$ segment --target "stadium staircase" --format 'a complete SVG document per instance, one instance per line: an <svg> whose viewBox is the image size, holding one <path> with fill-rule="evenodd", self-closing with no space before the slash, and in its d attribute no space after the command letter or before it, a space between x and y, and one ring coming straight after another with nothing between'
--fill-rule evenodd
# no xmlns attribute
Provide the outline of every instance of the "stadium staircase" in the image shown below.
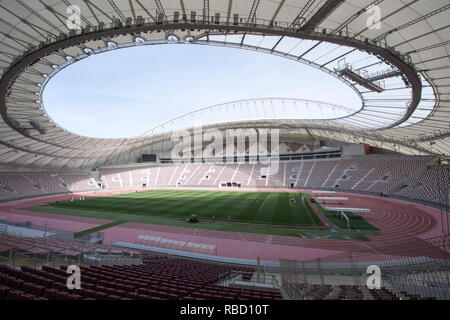
<svg viewBox="0 0 450 320"><path fill-rule="evenodd" d="M101 185L102 183L101 175L100 171L96 170L90 172L91 177L94 179L97 185Z"/></svg>
<svg viewBox="0 0 450 320"><path fill-rule="evenodd" d="M368 176L373 172L374 168L373 168L369 170L362 178L358 180L358 182L353 185L351 189L352 190L358 190L356 189L359 184Z"/></svg>
<svg viewBox="0 0 450 320"><path fill-rule="evenodd" d="M327 177L321 185L321 188L325 188L325 186L329 180L332 176L339 165L339 161L333 168L330 173L329 173Z"/></svg>

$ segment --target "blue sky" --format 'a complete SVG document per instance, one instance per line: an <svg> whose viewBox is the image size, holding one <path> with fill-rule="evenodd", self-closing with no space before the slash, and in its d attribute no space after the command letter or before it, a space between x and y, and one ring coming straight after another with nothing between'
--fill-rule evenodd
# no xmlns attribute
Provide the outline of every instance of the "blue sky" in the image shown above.
<svg viewBox="0 0 450 320"><path fill-rule="evenodd" d="M284 58L250 51L228 48L182 44L168 44L136 47L116 50L91 56L66 68L54 76L49 82L44 92L43 101L48 114L60 125L68 130L85 136L107 138L115 138L136 136L167 120L202 107L240 99L272 97L299 98L317 100L350 106L360 107L360 100L353 91L337 79L315 69Z"/></svg>

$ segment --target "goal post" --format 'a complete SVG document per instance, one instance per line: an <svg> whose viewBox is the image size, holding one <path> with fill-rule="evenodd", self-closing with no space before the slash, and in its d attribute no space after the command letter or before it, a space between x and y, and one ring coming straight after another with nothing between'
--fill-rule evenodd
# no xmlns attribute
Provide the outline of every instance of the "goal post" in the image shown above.
<svg viewBox="0 0 450 320"><path fill-rule="evenodd" d="M347 216L344 211L340 211L340 214L344 217L347 222L347 228L350 229L351 229L350 225L350 221L348 217Z"/></svg>

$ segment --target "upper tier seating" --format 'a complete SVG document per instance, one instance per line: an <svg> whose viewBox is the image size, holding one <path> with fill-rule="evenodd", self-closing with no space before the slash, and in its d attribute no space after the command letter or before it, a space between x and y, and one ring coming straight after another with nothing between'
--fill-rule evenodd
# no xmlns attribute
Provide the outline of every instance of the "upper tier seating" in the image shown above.
<svg viewBox="0 0 450 320"><path fill-rule="evenodd" d="M445 192L449 193L448 187L450 184L450 165L437 167L435 166L430 166L417 176L404 185L404 187L394 194L414 199L421 199L432 202L439 202L441 197ZM450 193L448 198L450 202Z"/></svg>
<svg viewBox="0 0 450 320"><path fill-rule="evenodd" d="M67 188L71 191L73 192L90 191L99 189L94 179L88 174L59 174L58 176L67 184Z"/></svg>
<svg viewBox="0 0 450 320"><path fill-rule="evenodd" d="M185 186L193 187L198 186L218 187L225 183L240 183L242 187L282 187L289 188L292 182L295 188L328 189L348 191L391 194L412 199L439 202L436 190L439 180L444 178L442 174L433 173L430 169L426 169L433 157L372 157L368 156L351 159L327 159L280 162L276 171L264 164L201 164L159 165L124 168L109 168L101 169L101 178L105 187L110 190L119 190L145 188ZM13 199L46 194L95 190L100 189L89 174L60 174L56 175L44 174L0 173L0 200Z"/></svg>
<svg viewBox="0 0 450 320"><path fill-rule="evenodd" d="M203 186L220 187L224 182L240 183L242 187L290 187L292 182L296 188L327 189L374 193L397 194L398 187L409 177L423 170L431 161L433 157L405 157L401 158L385 157L370 157L349 159L329 159L279 162L277 172L267 170L268 166L260 163L254 164L245 163L220 165L202 164L160 165L136 168L101 169L102 174L110 189L125 189L142 188L144 182L146 187L177 186ZM420 200L429 200L431 191L415 192L405 190L398 195ZM422 190L434 190L435 178L423 182ZM436 197L430 201L437 201Z"/></svg>
<svg viewBox="0 0 450 320"><path fill-rule="evenodd" d="M57 174L44 173L46 174L28 173L0 173L0 200L18 199L28 197L52 194L96 190L99 188L95 182L89 174L71 174L67 173Z"/></svg>

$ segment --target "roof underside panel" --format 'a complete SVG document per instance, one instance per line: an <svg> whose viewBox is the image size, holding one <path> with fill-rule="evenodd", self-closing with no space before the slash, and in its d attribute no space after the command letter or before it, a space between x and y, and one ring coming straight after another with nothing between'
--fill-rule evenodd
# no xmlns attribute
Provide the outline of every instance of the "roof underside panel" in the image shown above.
<svg viewBox="0 0 450 320"><path fill-rule="evenodd" d="M61 33L68 34L69 5L79 6L81 26L95 28L103 22L108 30L115 19L125 24L130 17L133 24L140 15L148 23L153 23L159 18L163 24L185 17L188 22L194 15L197 22L232 24L238 17L238 25L247 27L238 32L225 32L219 28L210 31L193 26L187 29L130 33L125 31L117 36L92 37L48 53L24 68L2 93L5 98L0 121L0 162L41 167L91 168L104 164L132 161L144 150L171 148L170 134L158 134L128 139L101 139L84 137L71 133L52 121L47 115L41 101L45 85L54 75L75 63L92 55L134 45L166 43L171 33L181 40L193 38L199 44L209 44L239 47L285 57L312 66L340 79L360 95L364 106L356 114L339 120L309 121L293 118L283 122L259 118L210 124L214 126L279 127L284 134L307 135L353 143L370 142L388 149L414 154L429 154L450 155L450 66L450 3L446 0L404 0L400 1L376 0L208 0L125 0L19 0L15 1L0 1L0 76L4 76L17 58L29 49L36 50L42 41L54 44ZM404 70L398 70L375 54L341 44L286 35L288 31L321 32L323 27L332 36L340 33L358 39L376 40L410 58L410 69L421 76L421 98L414 110L407 109L415 96ZM283 27L286 33L269 32L272 25ZM348 79L340 73L346 67L353 77ZM382 75L390 72L394 73L386 78ZM394 121L398 121L398 125L388 126ZM361 106L352 106L356 111Z"/></svg>

